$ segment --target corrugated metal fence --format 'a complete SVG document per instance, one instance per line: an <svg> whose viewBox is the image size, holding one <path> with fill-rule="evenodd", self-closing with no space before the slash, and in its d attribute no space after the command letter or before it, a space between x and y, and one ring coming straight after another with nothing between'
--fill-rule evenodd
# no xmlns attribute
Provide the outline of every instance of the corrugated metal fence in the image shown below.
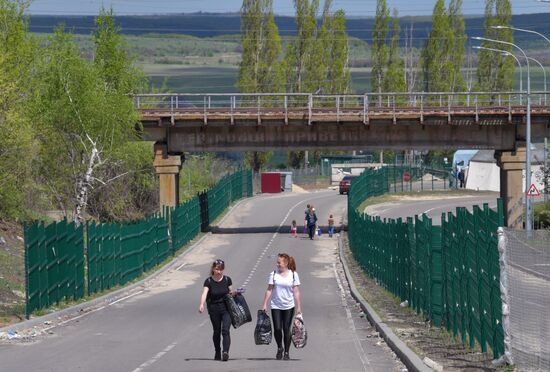
<svg viewBox="0 0 550 372"><path fill-rule="evenodd" d="M430 218L425 215L410 217L406 220L382 219L364 214L356 209L366 199L389 191L387 170L383 168L379 170L367 170L353 182L348 197L349 238L351 250L363 269L381 285L404 301L418 312L423 314L437 326L444 326L471 346L477 342L485 352L489 346L495 357L499 357L504 351L499 280L499 256L497 242L497 229L504 224L503 208L500 199L496 212L485 205L481 208L474 206L472 213L464 208L457 208L455 213L442 214L442 226L433 226Z"/></svg>
<svg viewBox="0 0 550 372"><path fill-rule="evenodd" d="M202 216L208 215L207 224L214 220L235 200L253 195L251 171L238 171L224 177L210 190L174 208L167 208L163 212L140 220L129 222L100 223L90 222L77 228L74 223L63 221L46 225L40 222L25 226L26 311L27 319L33 311L53 305L64 299L77 299L128 283L161 263L197 236L201 230Z"/></svg>

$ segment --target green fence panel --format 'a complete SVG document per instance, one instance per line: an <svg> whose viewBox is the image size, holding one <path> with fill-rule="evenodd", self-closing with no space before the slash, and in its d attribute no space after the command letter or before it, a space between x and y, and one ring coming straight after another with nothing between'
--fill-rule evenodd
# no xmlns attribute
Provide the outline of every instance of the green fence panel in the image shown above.
<svg viewBox="0 0 550 372"><path fill-rule="evenodd" d="M394 166L375 170L367 170L353 182L348 195L348 216L350 249L361 267L382 286L402 299L407 299L411 307L431 320L434 325L445 325L449 331L462 338L463 342L473 346L478 343L484 352L491 348L496 359L504 352L499 281L500 277L497 244L497 229L505 223L501 199L495 212L486 205L482 208L474 207L471 213L464 208L457 208L454 214L450 212L442 215L441 226L434 226L427 216L407 218L406 222L399 220L383 220L365 215L357 209L365 199L391 191L400 191L406 189L401 177L406 170L413 179L421 179L422 171L410 168ZM448 175L440 174L443 179Z"/></svg>
<svg viewBox="0 0 550 372"><path fill-rule="evenodd" d="M200 231L200 226L201 222L200 215L199 199L196 197L187 201L187 202L176 207L171 212L171 228L173 249L178 250L197 236Z"/></svg>
<svg viewBox="0 0 550 372"><path fill-rule="evenodd" d="M35 223L24 227L25 253L26 290L26 314L27 318L34 311L48 305L43 303L46 295L41 292L45 284L41 282L45 279L42 273L46 265L46 261L43 256L42 251L43 242L45 238L43 224L39 223Z"/></svg>
<svg viewBox="0 0 550 372"><path fill-rule="evenodd" d="M174 253L171 245L169 239L170 232L169 231L169 221L159 216L154 220L154 229L155 227L154 236L152 237L156 250L156 264L160 264L162 262Z"/></svg>
<svg viewBox="0 0 550 372"><path fill-rule="evenodd" d="M83 297L85 288L84 265L84 252L83 227L76 228L74 223L68 223L65 220L45 226L40 221L24 227L25 243L26 300L26 314L28 318L33 311L53 305L64 299L77 299Z"/></svg>
<svg viewBox="0 0 550 372"><path fill-rule="evenodd" d="M68 266L70 274L74 276L69 282L69 290L67 296L72 296L74 301L85 296L86 279L85 276L85 258L84 254L85 250L84 230L85 226L82 223L78 228L74 223L70 223L67 238L67 246L71 255L70 261Z"/></svg>
<svg viewBox="0 0 550 372"><path fill-rule="evenodd" d="M430 318L435 326L441 326L443 321L444 305L444 298L443 286L444 278L443 274L442 241L442 230L441 226L431 226L430 258L430 303Z"/></svg>

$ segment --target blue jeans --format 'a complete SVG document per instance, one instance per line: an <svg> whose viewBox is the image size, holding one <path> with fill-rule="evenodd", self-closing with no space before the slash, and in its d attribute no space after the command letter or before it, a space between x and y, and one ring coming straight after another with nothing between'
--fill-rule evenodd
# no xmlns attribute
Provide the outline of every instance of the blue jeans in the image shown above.
<svg viewBox="0 0 550 372"><path fill-rule="evenodd" d="M329 226L328 231L329 237L332 237L334 233L334 226Z"/></svg>

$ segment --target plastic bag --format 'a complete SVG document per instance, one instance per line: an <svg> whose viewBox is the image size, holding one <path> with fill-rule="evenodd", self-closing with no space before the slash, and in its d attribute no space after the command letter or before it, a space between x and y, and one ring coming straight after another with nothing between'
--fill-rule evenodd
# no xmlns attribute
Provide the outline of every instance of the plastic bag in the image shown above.
<svg viewBox="0 0 550 372"><path fill-rule="evenodd" d="M270 318L266 312L262 310L258 310L258 315L257 322L254 333L254 337L256 345L269 345L272 339L272 331L271 322Z"/></svg>
<svg viewBox="0 0 550 372"><path fill-rule="evenodd" d="M321 228L317 228L317 235L320 236L322 235L322 231Z"/></svg>
<svg viewBox="0 0 550 372"><path fill-rule="evenodd" d="M252 321L252 317L245 299L243 295L238 292L235 296L227 295L224 298L226 304L228 309L233 327L237 328L246 323Z"/></svg>
<svg viewBox="0 0 550 372"><path fill-rule="evenodd" d="M291 331L291 336L293 344L297 348L302 348L306 346L307 342L307 331L301 315L297 315L294 320Z"/></svg>

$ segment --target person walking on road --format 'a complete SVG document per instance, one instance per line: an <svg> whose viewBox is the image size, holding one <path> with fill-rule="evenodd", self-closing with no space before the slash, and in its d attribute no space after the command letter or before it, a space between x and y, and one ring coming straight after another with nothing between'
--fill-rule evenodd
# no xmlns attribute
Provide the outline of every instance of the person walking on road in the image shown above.
<svg viewBox="0 0 550 372"><path fill-rule="evenodd" d="M226 361L229 359L230 339L230 329L231 321L229 312L225 303L224 296L228 294L234 295L231 278L224 275L225 264L223 260L217 259L211 264L210 275L204 282L199 308L199 313L203 313L206 303L213 329L213 340L215 351L215 360L221 360ZM220 348L221 335L223 338L223 349Z"/></svg>
<svg viewBox="0 0 550 372"><path fill-rule="evenodd" d="M328 222L328 236L332 238L334 231L334 219L332 213L329 217Z"/></svg>
<svg viewBox="0 0 550 372"><path fill-rule="evenodd" d="M308 231L308 235L311 241L312 239L313 241L313 237L315 234L315 229L317 222L317 217L312 207L306 215L306 224Z"/></svg>
<svg viewBox="0 0 550 372"><path fill-rule="evenodd" d="M296 238L297 236L297 227L296 220L294 220L292 221L291 230L291 236Z"/></svg>
<svg viewBox="0 0 550 372"><path fill-rule="evenodd" d="M268 280L268 286L264 296L262 310L266 312L268 300L271 298L270 304L274 331L274 335L277 345L276 360L290 360L289 353L291 338L291 326L296 308L296 316L301 316L301 296L299 287L300 283L299 275L296 271L296 264L294 258L285 253L279 253L277 259L277 269L270 273Z"/></svg>

